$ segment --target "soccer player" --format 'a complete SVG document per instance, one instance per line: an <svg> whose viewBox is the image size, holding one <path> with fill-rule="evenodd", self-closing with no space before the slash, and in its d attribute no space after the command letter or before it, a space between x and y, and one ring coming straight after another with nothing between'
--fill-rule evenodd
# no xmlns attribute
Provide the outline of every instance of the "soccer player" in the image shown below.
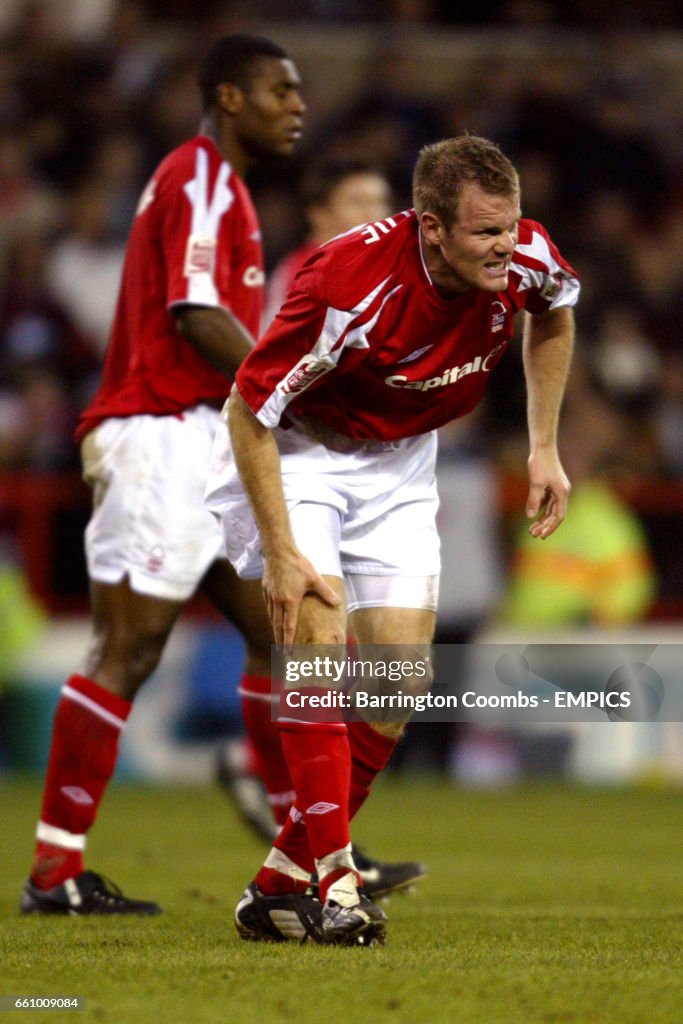
<svg viewBox="0 0 683 1024"><path fill-rule="evenodd" d="M543 225L521 218L519 181L514 166L494 143L466 134L422 149L412 179L414 208L354 230L318 249L303 267L279 316L241 366L216 439L207 495L207 506L222 519L229 558L243 578L261 578L277 644L343 644L348 621L359 644L409 644L427 651L434 632L439 566L434 467L437 428L471 410L481 400L487 381L512 339L514 314L524 310L524 367L528 394L529 488L526 510L533 538L550 536L564 519L570 486L557 452L557 423L573 345L573 310L580 289L576 275L557 250ZM303 891L314 868L318 872L323 909L317 934L321 942L370 944L384 940L386 917L364 894L350 848L349 823L392 751L402 723L319 721L289 713L280 718L281 737L297 796L290 816L236 910L238 932L250 940L270 937L263 910L273 896Z"/></svg>
<svg viewBox="0 0 683 1024"><path fill-rule="evenodd" d="M282 259L266 283L266 310L263 322L269 325L285 300L299 270L317 248L332 238L360 225L382 219L390 213L390 184L377 165L360 159L327 158L311 166L302 182L301 195L311 232L303 243ZM270 775L282 756L279 738L270 731L271 707L261 694L242 692L243 716L250 732L265 736L271 732L272 753L266 757L265 738L259 749L249 740L230 740L218 751L218 779L232 799L243 818L259 835L271 843L286 820L293 797L292 787L284 791L274 786L267 797L261 779ZM424 865L413 861L379 862L354 845L354 861L363 878L365 890L376 897L410 887L426 873Z"/></svg>
<svg viewBox="0 0 683 1024"><path fill-rule="evenodd" d="M129 899L82 864L86 838L116 763L119 739L137 691L156 667L178 615L198 587L243 632L248 646L242 689L248 692L269 689L271 631L258 585L239 580L226 559L220 530L202 502L216 424L233 374L257 337L262 314L264 276L259 224L243 176L255 161L291 154L300 136L305 112L297 69L282 48L259 36L238 34L219 39L207 52L198 74L204 115L198 135L169 154L153 174L142 195L130 235L102 383L79 425L85 476L94 488L94 510L85 535L94 631L82 671L66 680L56 712L34 862L20 902L23 913L119 914L159 912L156 903ZM281 764L268 760L275 778L265 779L268 786L291 788L281 754Z"/></svg>

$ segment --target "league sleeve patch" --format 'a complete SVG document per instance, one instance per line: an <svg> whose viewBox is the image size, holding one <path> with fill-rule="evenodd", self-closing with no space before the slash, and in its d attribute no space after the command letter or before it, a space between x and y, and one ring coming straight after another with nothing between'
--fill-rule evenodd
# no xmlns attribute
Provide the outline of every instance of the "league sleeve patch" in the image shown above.
<svg viewBox="0 0 683 1024"><path fill-rule="evenodd" d="M298 393L305 390L318 378L333 368L334 364L328 360L317 359L309 355L303 358L285 379L278 384L278 390L285 395Z"/></svg>
<svg viewBox="0 0 683 1024"><path fill-rule="evenodd" d="M189 236L186 249L184 265L184 276L189 277L200 274L213 274L217 242L216 237L202 236L193 234Z"/></svg>
<svg viewBox="0 0 683 1024"><path fill-rule="evenodd" d="M545 285L540 292L541 297L551 303L561 292L563 288L563 282L564 276L562 272L557 272L548 278Z"/></svg>

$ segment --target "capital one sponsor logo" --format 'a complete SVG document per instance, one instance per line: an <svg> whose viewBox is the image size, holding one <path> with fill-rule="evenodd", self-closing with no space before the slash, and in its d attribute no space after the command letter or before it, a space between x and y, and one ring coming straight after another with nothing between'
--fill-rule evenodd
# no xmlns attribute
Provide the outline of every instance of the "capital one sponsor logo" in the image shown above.
<svg viewBox="0 0 683 1024"><path fill-rule="evenodd" d="M285 394L294 394L304 390L319 377L331 369L330 363L307 355L301 360L286 379L278 385L280 391Z"/></svg>
<svg viewBox="0 0 683 1024"><path fill-rule="evenodd" d="M488 373L491 369L491 364L497 354L507 346L507 340L496 346L485 357L477 356L473 361L451 367L437 376L422 380L411 380L404 375L391 375L385 378L385 383L388 387L421 391L427 391L452 384L473 373L483 372Z"/></svg>
<svg viewBox="0 0 683 1024"><path fill-rule="evenodd" d="M250 265L244 272L242 280L244 285L251 288L259 287L263 285L265 281L265 276L263 270L255 265Z"/></svg>

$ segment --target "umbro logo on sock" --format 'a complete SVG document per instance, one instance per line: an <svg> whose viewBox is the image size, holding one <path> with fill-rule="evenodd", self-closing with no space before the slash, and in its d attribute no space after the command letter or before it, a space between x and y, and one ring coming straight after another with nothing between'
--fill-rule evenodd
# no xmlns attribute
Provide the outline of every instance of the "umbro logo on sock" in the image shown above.
<svg viewBox="0 0 683 1024"><path fill-rule="evenodd" d="M85 805L90 805L94 803L93 798L82 787L74 786L64 786L59 789L61 793L76 804Z"/></svg>
<svg viewBox="0 0 683 1024"><path fill-rule="evenodd" d="M305 810L305 814L323 815L339 808L340 804L324 802L321 801L314 804Z"/></svg>

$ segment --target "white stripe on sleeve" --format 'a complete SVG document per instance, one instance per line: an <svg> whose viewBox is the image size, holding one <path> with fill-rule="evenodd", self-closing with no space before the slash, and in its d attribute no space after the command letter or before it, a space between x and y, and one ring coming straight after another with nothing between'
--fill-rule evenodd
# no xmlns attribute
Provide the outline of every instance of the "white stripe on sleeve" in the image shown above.
<svg viewBox="0 0 683 1024"><path fill-rule="evenodd" d="M533 287L542 292L550 286L554 292L559 284L559 288L549 303L549 309L575 305L578 299L580 288L579 280L562 267L552 255L547 241L539 232L533 231L531 244L517 244L515 252L529 257L544 264L546 269L531 268L515 261L514 255L509 267L520 276L519 292Z"/></svg>
<svg viewBox="0 0 683 1024"><path fill-rule="evenodd" d="M369 348L368 334L375 325L388 299L403 286L399 285L385 294L377 311L370 320L349 330L351 323L364 313L391 278L386 278L350 311L328 307L321 333L311 350L303 356L278 382L273 392L256 415L260 422L268 428L277 426L288 404L320 377L336 367L345 348Z"/></svg>
<svg viewBox="0 0 683 1024"><path fill-rule="evenodd" d="M212 196L209 201L209 157L206 150L199 146L196 152L195 177L183 187L192 207L192 216L190 234L187 243L184 272L188 282L187 300L200 305L220 305L215 280L215 258L220 220L233 203L234 195L228 184L231 168L227 162L222 162L215 182Z"/></svg>

